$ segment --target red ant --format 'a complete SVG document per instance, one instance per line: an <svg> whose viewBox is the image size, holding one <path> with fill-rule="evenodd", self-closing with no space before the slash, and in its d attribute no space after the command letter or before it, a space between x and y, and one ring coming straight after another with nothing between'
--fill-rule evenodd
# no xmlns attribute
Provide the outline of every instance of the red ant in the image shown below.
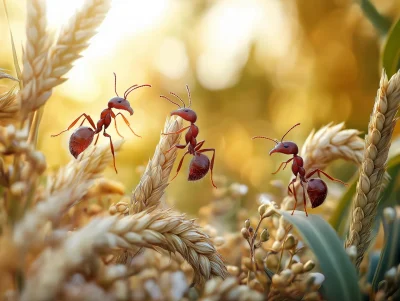
<svg viewBox="0 0 400 301"><path fill-rule="evenodd" d="M176 132L166 133L161 133L164 135L178 134L188 129L189 129L185 135L186 145L177 144L172 146L167 152L168 152L174 148L185 149L188 145L188 149L183 156L178 166L176 174L171 181L177 176L181 168L183 162L186 155L189 154L195 156L191 159L188 180L191 181L195 181L204 177L208 172L210 170L212 185L217 188L213 180L213 172L215 153L215 149L211 148L205 149L201 149L205 141L204 140L197 142L196 138L199 132L199 128L195 124L197 117L196 113L190 109L192 103L190 91L188 85L186 85L189 101L189 106L186 108L184 101L179 96L172 92L169 93L177 98L178 98L183 105L183 108L177 103L164 96L159 96L178 106L180 109L171 112L171 116L176 115L191 123L190 125ZM201 153L213 151L213 155L211 161L211 165L209 158Z"/></svg>
<svg viewBox="0 0 400 301"><path fill-rule="evenodd" d="M80 125L71 136L69 142L69 148L70 152L75 158L87 148L92 142L95 135L100 133L104 126L103 136L108 137L110 141L111 152L112 152L115 171L118 173L116 167L114 149L111 137L106 131L111 123L113 117L114 119L115 127L118 134L121 138L125 138L119 133L117 126L116 119L117 115L121 115L124 121L135 136L141 137L134 132L130 126L130 124L126 117L120 112L116 114L111 109L127 110L132 116L134 112L130 105L129 101L125 98L134 90L143 87L150 87L152 86L147 84L143 85L134 85L128 88L124 93L124 98L118 96L116 84L117 78L114 72L114 89L117 96L110 99L108 103L108 107L101 112L99 121L97 123L97 127L90 116L84 113L74 120L67 129L55 135L51 135L51 137L55 137L69 130L83 117L84 118ZM88 120L92 128L86 126L82 126L85 120ZM95 142L96 146L99 136L98 135Z"/></svg>
<svg viewBox="0 0 400 301"><path fill-rule="evenodd" d="M295 198L295 205L292 214L293 215L297 205L297 200L295 188L295 183L299 174L300 179L300 183L303 189L303 199L306 216L308 216L306 205L306 198L305 191L306 189L313 209L319 206L325 201L328 191L327 185L320 177L320 172L331 180L347 185L346 183L332 177L320 169L317 169L307 174L303 166L303 159L298 154L298 147L294 142L288 141L283 141L283 138L294 128L301 123L297 123L285 133L280 142L278 140L269 138L264 136L256 136L251 139L260 138L271 140L277 144L269 153L270 156L274 153L280 153L294 156L290 159L281 163L278 169L272 174L276 174L284 164L283 171L289 162L293 160L292 167L292 171L295 177L288 185L288 190L289 194L293 194ZM311 178L316 172L319 178ZM308 185L305 190L304 184ZM292 185L293 191L291 190L290 185Z"/></svg>

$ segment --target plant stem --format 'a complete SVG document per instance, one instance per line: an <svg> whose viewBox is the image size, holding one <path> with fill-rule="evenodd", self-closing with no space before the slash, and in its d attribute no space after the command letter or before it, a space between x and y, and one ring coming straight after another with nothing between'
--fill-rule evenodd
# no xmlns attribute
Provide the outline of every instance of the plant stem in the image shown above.
<svg viewBox="0 0 400 301"><path fill-rule="evenodd" d="M362 10L365 15L370 21L379 33L381 36L385 36L388 32L390 29L391 25L391 21L387 18L381 15L369 0L360 0L360 6Z"/></svg>

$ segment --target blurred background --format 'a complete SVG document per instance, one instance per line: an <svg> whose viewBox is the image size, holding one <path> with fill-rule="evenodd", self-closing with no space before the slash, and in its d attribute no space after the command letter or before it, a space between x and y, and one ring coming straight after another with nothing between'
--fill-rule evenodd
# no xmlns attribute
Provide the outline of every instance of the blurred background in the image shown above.
<svg viewBox="0 0 400 301"><path fill-rule="evenodd" d="M176 107L158 96L172 91L187 99L185 84L189 85L192 93L193 109L198 113L199 139L206 139L205 148L216 148L215 174L226 177L229 182L238 182L247 186L249 207L253 195L271 190L270 181L274 179L290 180L290 170L271 176L285 156L268 157L268 150L274 146L272 142L260 140L252 141L251 136L262 135L279 138L296 122L302 123L287 138L296 142L300 147L311 130L330 123L345 122L347 127L366 131L380 77L379 55L382 43L376 30L364 15L356 1L344 0L309 0L305 1L273 0L136 0L132 1L114 0L113 7L89 47L68 75L69 80L55 90L45 109L41 125L38 148L46 155L49 168L53 170L73 159L68 150L68 140L72 131L56 138L49 136L67 128L72 121L83 113L90 114L96 122L100 113L114 93L113 71L118 75L117 88L120 94L133 84L149 83L154 87L136 90L127 97L136 113L128 118L133 129L144 138L136 138L120 119L119 129L127 141L117 156L118 175L109 167L105 176L125 183L128 194L139 180L144 167L152 156L166 118ZM209 177L197 182L187 182L189 157L180 173L167 190L169 202L182 211L194 213L214 197ZM59 1L48 0L48 22L55 32L84 1L80 0ZM12 29L17 46L24 43L25 1L8 1ZM3 9L0 16L0 29L2 40L0 51L0 67L13 71L11 47L5 15ZM392 20L400 16L400 2L395 0L372 1L380 12ZM349 180L356 168L344 162L338 162L329 168L334 176ZM110 132L114 140L120 139L112 126ZM99 143L108 143L105 137L100 137Z"/></svg>

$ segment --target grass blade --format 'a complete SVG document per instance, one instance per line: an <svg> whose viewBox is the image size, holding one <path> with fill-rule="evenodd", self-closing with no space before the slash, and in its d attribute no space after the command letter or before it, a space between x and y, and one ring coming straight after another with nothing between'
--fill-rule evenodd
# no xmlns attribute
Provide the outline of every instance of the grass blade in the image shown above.
<svg viewBox="0 0 400 301"><path fill-rule="evenodd" d="M381 253L380 259L372 282L372 287L376 292L379 282L384 279L384 275L391 267L396 266L400 263L400 220L398 216L396 216L395 220L388 223L382 218L385 234L385 245Z"/></svg>
<svg viewBox="0 0 400 301"><path fill-rule="evenodd" d="M383 68L385 69L389 78L396 73L399 68L400 60L400 18L394 25L391 29L387 37L383 50L381 59Z"/></svg>
<svg viewBox="0 0 400 301"><path fill-rule="evenodd" d="M361 301L361 295L358 283L358 277L355 269L343 247L343 243L330 225L318 215L309 215L307 218L303 212L296 211L294 215L284 211L278 210L278 212L298 230L304 241L313 251L319 262L321 270L325 277L321 290L326 300L342 300Z"/></svg>

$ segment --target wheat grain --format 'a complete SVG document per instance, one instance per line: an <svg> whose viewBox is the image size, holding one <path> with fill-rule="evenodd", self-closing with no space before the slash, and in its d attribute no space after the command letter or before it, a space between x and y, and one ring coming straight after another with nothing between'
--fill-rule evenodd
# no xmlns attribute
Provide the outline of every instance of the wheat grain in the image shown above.
<svg viewBox="0 0 400 301"><path fill-rule="evenodd" d="M175 214L169 211L154 211L150 213L144 211L118 219L114 216L101 219L96 219L69 237L60 248L54 250L46 249L34 265L36 270L27 280L21 300L53 300L67 277L83 268L82 264L94 259L96 253L100 254L115 248L124 248L141 247L152 248L159 247L173 253L177 252L183 256L193 268L195 274L194 283L201 283L213 276L220 276L224 278L227 274L226 268L208 237L202 233L194 223L185 219L182 215Z"/></svg>
<svg viewBox="0 0 400 301"><path fill-rule="evenodd" d="M48 221L55 223L64 212L82 199L92 184L95 179L99 177L101 173L112 160L112 157L108 143L100 146L94 146L90 147L79 156L77 160L73 159L67 166L60 168L57 174L48 178L47 196L46 200L38 203L30 212L26 213L22 220L16 226L14 233L14 241L25 250L29 246L41 242L42 234L41 227ZM115 151L119 150L123 141L117 141L114 145Z"/></svg>
<svg viewBox="0 0 400 301"><path fill-rule="evenodd" d="M153 157L148 164L140 182L132 193L131 204L131 212L137 213L151 207L155 208L160 202L161 197L168 185L168 178L177 155L176 147L167 153L165 152L171 148L171 147L179 142L180 134L173 135L162 135L156 148ZM164 133L176 132L182 128L182 119L179 117L176 119L173 117L167 119L164 128Z"/></svg>
<svg viewBox="0 0 400 301"><path fill-rule="evenodd" d="M346 248L353 245L357 247L357 255L356 265L358 268L370 243L371 237L371 229L376 216L377 207L382 183L385 172L385 164L387 160L393 131L396 123L395 117L399 108L400 102L400 71L389 80L383 71L373 111L371 115L368 130L368 134L365 138L365 146L363 162L361 168L355 197L353 201L351 222L348 237L345 244Z"/></svg>
<svg viewBox="0 0 400 301"><path fill-rule="evenodd" d="M21 109L24 117L29 113L36 110L46 102L51 95L53 88L66 80L63 76L71 69L74 61L81 57L80 52L89 46L88 42L96 33L96 29L103 21L110 6L110 0L86 0L80 10L72 16L67 25L63 27L55 44L50 48L48 57L44 64L44 69L40 78L35 77L37 85L25 86L23 90L23 95L21 98ZM23 70L30 75L28 71Z"/></svg>

